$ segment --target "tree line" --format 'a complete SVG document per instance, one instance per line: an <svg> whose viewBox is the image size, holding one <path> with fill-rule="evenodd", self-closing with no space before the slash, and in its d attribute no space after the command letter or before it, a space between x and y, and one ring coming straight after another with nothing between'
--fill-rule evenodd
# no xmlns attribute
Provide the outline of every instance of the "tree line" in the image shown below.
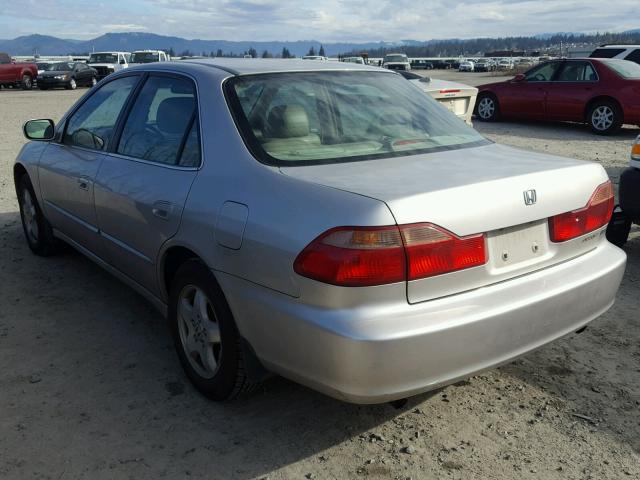
<svg viewBox="0 0 640 480"><path fill-rule="evenodd" d="M522 37L483 38L464 40L455 39L431 41L422 43L395 47L383 47L375 49L355 50L342 54L346 56L366 53L371 57L382 57L388 53L395 52L404 53L410 57L451 57L483 54L484 52L499 51L545 52L559 54L566 53L566 49L570 46L612 44L640 44L640 32L627 33L565 34L557 34L545 36Z"/></svg>
<svg viewBox="0 0 640 480"><path fill-rule="evenodd" d="M225 52L221 49L217 49L216 51L203 51L199 53L187 49L177 53L172 47L163 50L172 57L191 57L198 56L212 58L220 57L233 58L244 58L248 57L255 58L296 58L296 56L290 52L289 48L283 47L281 52L274 54L264 49L260 54L256 49L252 47L242 53L230 52ZM307 55L314 56L325 56L325 50L322 44L316 52L315 46L310 47Z"/></svg>

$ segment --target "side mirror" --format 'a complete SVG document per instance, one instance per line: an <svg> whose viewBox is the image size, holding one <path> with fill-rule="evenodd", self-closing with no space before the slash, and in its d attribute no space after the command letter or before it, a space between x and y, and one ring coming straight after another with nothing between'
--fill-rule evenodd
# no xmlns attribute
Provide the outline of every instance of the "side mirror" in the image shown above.
<svg viewBox="0 0 640 480"><path fill-rule="evenodd" d="M26 138L30 140L41 141L46 141L54 139L54 122L50 119L38 119L36 120L28 120L23 126L23 132Z"/></svg>
<svg viewBox="0 0 640 480"><path fill-rule="evenodd" d="M521 73L514 76L516 77L513 78L513 82L521 82L525 81L526 78L524 74Z"/></svg>

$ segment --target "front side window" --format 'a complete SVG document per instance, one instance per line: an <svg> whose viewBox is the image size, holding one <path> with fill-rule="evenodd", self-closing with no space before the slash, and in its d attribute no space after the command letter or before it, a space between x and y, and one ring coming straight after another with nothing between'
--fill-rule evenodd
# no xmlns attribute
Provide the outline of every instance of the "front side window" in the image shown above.
<svg viewBox="0 0 640 480"><path fill-rule="evenodd" d="M117 150L119 154L168 165L197 166L200 162L200 155L198 129L196 119L197 115L195 86L192 81L185 78L152 75L148 79L139 94L125 123Z"/></svg>
<svg viewBox="0 0 640 480"><path fill-rule="evenodd" d="M340 162L411 155L446 149L453 149L487 143L485 139L430 97L398 75L389 73L355 72L301 72L239 76L231 79L225 85L227 96L244 139L256 158L264 163L284 165Z"/></svg>
<svg viewBox="0 0 640 480"><path fill-rule="evenodd" d="M525 78L527 82L543 82L550 81L554 75L559 66L559 62L550 62L534 68L525 73Z"/></svg>
<svg viewBox="0 0 640 480"><path fill-rule="evenodd" d="M556 79L557 81L570 82L594 82L598 80L597 74L590 62L578 61L566 61L563 66Z"/></svg>
<svg viewBox="0 0 640 480"><path fill-rule="evenodd" d="M114 132L117 121L121 111L138 80L139 76L126 76L112 81L101 87L82 104L71 116L68 121L63 139L65 144L98 150L106 150Z"/></svg>

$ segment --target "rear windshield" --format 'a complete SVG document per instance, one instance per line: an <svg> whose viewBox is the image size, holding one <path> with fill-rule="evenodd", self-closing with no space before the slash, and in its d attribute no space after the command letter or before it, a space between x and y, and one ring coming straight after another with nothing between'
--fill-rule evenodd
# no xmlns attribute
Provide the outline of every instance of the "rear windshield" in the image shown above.
<svg viewBox="0 0 640 480"><path fill-rule="evenodd" d="M624 52L626 50L623 48L599 48L595 50L590 54L590 58L612 58L619 54Z"/></svg>
<svg viewBox="0 0 640 480"><path fill-rule="evenodd" d="M96 54L91 54L88 63L118 63L118 59L117 54L105 53L98 53Z"/></svg>
<svg viewBox="0 0 640 480"><path fill-rule="evenodd" d="M158 53L148 52L137 52L132 54L130 62L133 63L151 63L156 62L160 59Z"/></svg>
<svg viewBox="0 0 640 480"><path fill-rule="evenodd" d="M606 65L613 70L619 75L625 78L632 79L640 79L640 65L636 63L630 61L624 60L619 60L614 59L606 61Z"/></svg>
<svg viewBox="0 0 640 480"><path fill-rule="evenodd" d="M396 74L372 72L300 72L290 73L252 75L232 77L225 85L226 93L237 123L245 141L255 157L262 162L275 165L297 165L342 162L402 156L481 145L489 142L429 96Z"/></svg>
<svg viewBox="0 0 640 480"><path fill-rule="evenodd" d="M384 61L387 62L407 62L408 60L406 56L404 55L388 55L384 57Z"/></svg>

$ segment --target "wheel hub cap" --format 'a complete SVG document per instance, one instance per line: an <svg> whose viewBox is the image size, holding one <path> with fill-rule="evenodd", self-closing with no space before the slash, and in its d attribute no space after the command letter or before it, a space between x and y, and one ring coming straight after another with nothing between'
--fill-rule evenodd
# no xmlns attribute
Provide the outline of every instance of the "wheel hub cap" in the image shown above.
<svg viewBox="0 0 640 480"><path fill-rule="evenodd" d="M192 367L202 378L212 378L218 370L222 345L219 324L213 308L210 301L203 290L193 285L188 285L180 292L178 308L178 329L183 350Z"/></svg>
<svg viewBox="0 0 640 480"><path fill-rule="evenodd" d="M592 124L595 129L602 131L607 130L613 124L614 118L614 112L610 107L606 106L599 106L593 111L592 116Z"/></svg>
<svg viewBox="0 0 640 480"><path fill-rule="evenodd" d="M29 191L24 189L23 197L22 212L24 224L28 235L33 242L38 242L39 229L37 221L37 213L34 202Z"/></svg>
<svg viewBox="0 0 640 480"><path fill-rule="evenodd" d="M482 98L478 106L478 113L481 118L490 118L493 114L495 110L495 106L493 100L486 98Z"/></svg>

